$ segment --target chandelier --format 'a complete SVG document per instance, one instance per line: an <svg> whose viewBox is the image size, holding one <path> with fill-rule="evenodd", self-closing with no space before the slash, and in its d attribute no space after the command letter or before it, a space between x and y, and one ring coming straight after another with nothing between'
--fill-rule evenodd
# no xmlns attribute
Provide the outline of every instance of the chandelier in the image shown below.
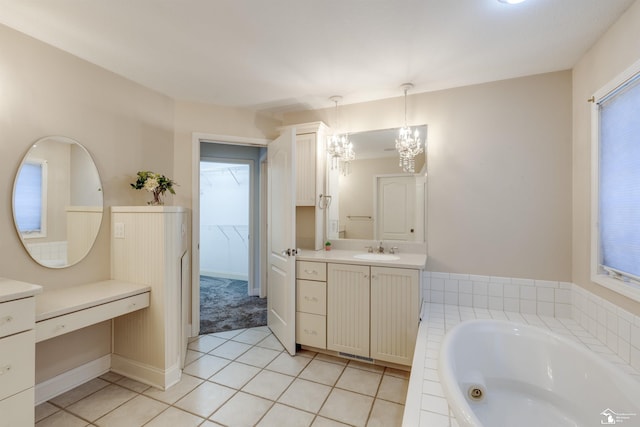
<svg viewBox="0 0 640 427"><path fill-rule="evenodd" d="M401 86L404 91L404 126L400 129L398 138L396 138L395 147L399 154L399 166L403 168L403 172L415 173L415 157L424 151L423 145L420 140L419 130L412 131L410 127L407 126L407 93L409 89L413 88L413 84L409 83L406 83Z"/></svg>
<svg viewBox="0 0 640 427"><path fill-rule="evenodd" d="M341 174L345 176L351 172L350 166L352 161L355 159L355 153L353 149L353 143L349 141L348 134L340 135L337 133L338 127L338 102L343 98L340 96L333 96L329 99L335 103L335 115L336 115L334 127L336 131L328 140L327 148L327 152L331 158L331 170L339 168Z"/></svg>

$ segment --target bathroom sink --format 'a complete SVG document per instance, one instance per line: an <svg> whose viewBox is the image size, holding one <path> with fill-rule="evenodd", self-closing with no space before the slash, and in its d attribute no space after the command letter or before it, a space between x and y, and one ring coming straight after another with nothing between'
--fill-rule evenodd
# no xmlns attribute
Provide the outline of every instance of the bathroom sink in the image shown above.
<svg viewBox="0 0 640 427"><path fill-rule="evenodd" d="M364 253L360 254L357 254L352 257L363 260L378 261L391 261L398 260L401 258L391 254L369 253Z"/></svg>

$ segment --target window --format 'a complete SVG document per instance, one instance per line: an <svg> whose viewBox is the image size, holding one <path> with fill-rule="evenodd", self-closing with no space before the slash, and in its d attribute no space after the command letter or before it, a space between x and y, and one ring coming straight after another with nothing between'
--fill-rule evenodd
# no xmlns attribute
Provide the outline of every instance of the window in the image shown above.
<svg viewBox="0 0 640 427"><path fill-rule="evenodd" d="M594 98L593 167L592 193L593 205L592 209L593 225L592 264L592 279L596 282L640 302L640 62L604 88Z"/></svg>
<svg viewBox="0 0 640 427"><path fill-rule="evenodd" d="M47 163L43 160L25 162L19 170L14 192L14 202L15 218L18 229L24 238L41 237L46 237L46 199Z"/></svg>

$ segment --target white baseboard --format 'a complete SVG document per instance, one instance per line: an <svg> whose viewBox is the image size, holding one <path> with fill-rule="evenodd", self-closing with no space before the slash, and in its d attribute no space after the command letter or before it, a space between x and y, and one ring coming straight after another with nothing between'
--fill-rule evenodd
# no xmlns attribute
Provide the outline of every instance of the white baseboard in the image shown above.
<svg viewBox="0 0 640 427"><path fill-rule="evenodd" d="M110 370L111 362L111 354L108 354L57 376L35 385L35 405L38 405L51 399L86 382L102 375Z"/></svg>
<svg viewBox="0 0 640 427"><path fill-rule="evenodd" d="M111 371L143 383L160 389L165 390L179 381L181 377L181 370L178 362L168 369L164 370L126 358L116 354L111 354Z"/></svg>

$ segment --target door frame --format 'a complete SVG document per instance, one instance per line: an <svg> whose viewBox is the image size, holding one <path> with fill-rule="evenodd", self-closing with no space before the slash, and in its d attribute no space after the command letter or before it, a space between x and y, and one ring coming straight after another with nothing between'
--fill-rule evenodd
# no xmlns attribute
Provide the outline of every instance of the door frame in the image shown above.
<svg viewBox="0 0 640 427"><path fill-rule="evenodd" d="M192 183L191 201L192 213L192 257L191 262L192 266L191 285L191 314L190 318L191 322L190 328L191 336L195 337L199 335L200 323L200 288L199 284L200 266L200 253L199 249L200 239L200 205L199 201L200 193L200 142L219 144L266 147L271 140L267 139L225 135L194 132L192 135Z"/></svg>

